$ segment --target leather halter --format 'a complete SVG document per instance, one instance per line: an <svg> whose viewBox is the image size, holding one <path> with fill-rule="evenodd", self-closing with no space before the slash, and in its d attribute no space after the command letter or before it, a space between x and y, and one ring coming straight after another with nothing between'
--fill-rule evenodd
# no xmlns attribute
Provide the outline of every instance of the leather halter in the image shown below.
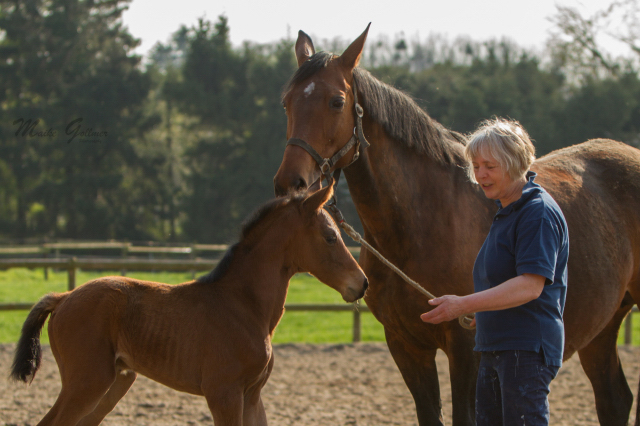
<svg viewBox="0 0 640 426"><path fill-rule="evenodd" d="M304 140L297 138L291 138L287 141L287 145L295 145L302 148L309 153L319 166L322 176L327 179L327 183L331 181L331 170L336 163L350 150L355 146L355 151L352 159L346 167L352 164L360 157L360 149L365 149L370 146L363 132L362 125L363 109L358 102L356 83L354 78L353 83L354 105L356 116L356 125L354 128L353 134L349 141L337 152L331 158L324 158L310 145ZM337 169L334 174L334 178L336 185L339 178L341 169Z"/></svg>

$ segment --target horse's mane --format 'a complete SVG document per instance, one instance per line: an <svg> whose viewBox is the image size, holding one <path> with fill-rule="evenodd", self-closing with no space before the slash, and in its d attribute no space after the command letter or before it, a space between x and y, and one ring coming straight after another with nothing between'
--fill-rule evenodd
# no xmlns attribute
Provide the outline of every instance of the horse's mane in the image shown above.
<svg viewBox="0 0 640 426"><path fill-rule="evenodd" d="M218 281L225 276L229 269L231 264L238 245L238 242L229 247L222 258L214 269L205 275L201 276L196 279L196 282L204 284L212 284Z"/></svg>
<svg viewBox="0 0 640 426"><path fill-rule="evenodd" d="M461 160L461 151L455 149L452 143L465 145L467 141L462 134L449 130L433 119L407 94L378 80L367 71L361 68L355 68L353 74L359 94L363 108L371 117L374 121L381 125L390 137L421 153L425 154L440 163L447 164L459 164Z"/></svg>
<svg viewBox="0 0 640 426"><path fill-rule="evenodd" d="M212 284L223 278L229 270L235 255L240 249L247 250L250 248L251 242L253 240L252 235L261 223L276 210L293 201L300 201L306 197L306 191L293 191L285 197L275 198L265 203L255 210L242 224L239 241L230 246L223 257L218 264L211 272L196 279L197 283Z"/></svg>
<svg viewBox="0 0 640 426"><path fill-rule="evenodd" d="M359 99L365 111L376 122L381 125L390 137L401 142L406 146L425 154L442 164L461 164L463 160L459 149L455 149L455 144L465 145L467 141L462 134L449 130L433 119L407 94L378 80L367 71L361 68L356 67L353 74L359 94ZM294 85L307 79L329 64L337 56L326 52L318 52L300 66L284 87L282 98L288 93Z"/></svg>

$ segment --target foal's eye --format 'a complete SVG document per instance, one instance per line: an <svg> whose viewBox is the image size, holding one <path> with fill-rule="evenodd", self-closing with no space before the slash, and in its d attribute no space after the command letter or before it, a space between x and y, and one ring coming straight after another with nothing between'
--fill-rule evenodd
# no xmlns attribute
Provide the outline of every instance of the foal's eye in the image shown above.
<svg viewBox="0 0 640 426"><path fill-rule="evenodd" d="M344 98L340 97L337 97L332 99L330 105L332 109L340 110L343 109L345 102Z"/></svg>
<svg viewBox="0 0 640 426"><path fill-rule="evenodd" d="M336 243L337 241L337 235L335 234L325 235L325 240L328 244L332 245Z"/></svg>

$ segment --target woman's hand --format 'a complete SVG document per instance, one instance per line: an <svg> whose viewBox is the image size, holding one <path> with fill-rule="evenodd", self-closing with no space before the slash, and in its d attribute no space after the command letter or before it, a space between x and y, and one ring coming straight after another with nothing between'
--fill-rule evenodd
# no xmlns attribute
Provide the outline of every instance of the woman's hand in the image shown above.
<svg viewBox="0 0 640 426"><path fill-rule="evenodd" d="M436 307L432 310L421 315L422 321L434 324L438 324L442 322L449 321L456 319L460 316L467 313L465 309L464 297L452 295L445 295L428 301L429 304ZM475 320L474 318L472 325L475 325Z"/></svg>
<svg viewBox="0 0 640 426"><path fill-rule="evenodd" d="M525 273L490 289L464 296L446 295L430 300L429 304L435 306L434 309L421 315L422 321L435 324L455 319L462 315L475 312L506 309L522 305L540 296L544 287L546 278L540 275Z"/></svg>

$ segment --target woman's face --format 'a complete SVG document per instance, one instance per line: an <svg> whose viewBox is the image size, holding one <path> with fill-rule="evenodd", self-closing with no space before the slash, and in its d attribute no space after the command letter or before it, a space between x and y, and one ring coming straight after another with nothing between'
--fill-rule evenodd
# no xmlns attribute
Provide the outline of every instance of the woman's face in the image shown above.
<svg viewBox="0 0 640 426"><path fill-rule="evenodd" d="M513 181L497 160L488 153L484 152L473 158L472 162L475 178L487 197L494 200L499 200L504 208L509 204L518 200L522 193L522 188L525 182Z"/></svg>

